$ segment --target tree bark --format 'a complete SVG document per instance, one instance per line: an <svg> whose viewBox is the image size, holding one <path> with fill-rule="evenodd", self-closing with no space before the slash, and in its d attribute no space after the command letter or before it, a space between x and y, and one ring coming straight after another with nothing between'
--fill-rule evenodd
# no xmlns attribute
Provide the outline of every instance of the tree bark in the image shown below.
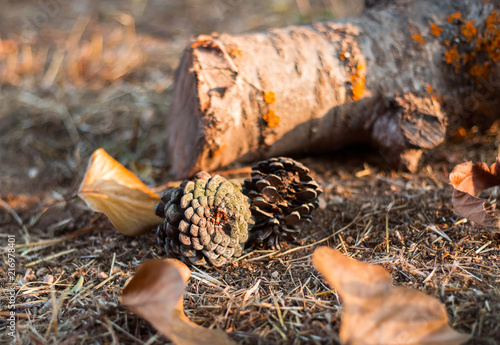
<svg viewBox="0 0 500 345"><path fill-rule="evenodd" d="M447 127L455 125L455 119L480 114L484 119L498 116L496 101L500 89L499 80L500 41L498 0L424 0L416 1L400 0L368 9L359 17L335 22L325 22L270 30L266 32L236 36L225 34L201 35L187 46L176 74L173 101L169 112L167 129L172 170L177 177L184 177L202 170L212 170L236 161L241 162L283 155L334 150L353 143L369 143L379 146L386 158L414 171L423 152L441 143L445 138Z"/></svg>

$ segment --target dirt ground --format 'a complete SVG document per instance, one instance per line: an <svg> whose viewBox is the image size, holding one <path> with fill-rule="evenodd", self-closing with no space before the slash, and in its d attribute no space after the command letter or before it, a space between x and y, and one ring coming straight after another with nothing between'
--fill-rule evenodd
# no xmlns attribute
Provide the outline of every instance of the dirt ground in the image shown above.
<svg viewBox="0 0 500 345"><path fill-rule="evenodd" d="M281 0L245 2L241 0L111 1L82 1L71 3L61 0L48 9L33 1L0 1L0 256L7 263L7 235L16 235L16 310L22 314L16 325L17 344L163 344L167 341L146 322L117 304L121 291L141 262L163 257L153 231L139 238L126 237L115 231L105 216L91 212L75 195L91 153L100 146L149 184L159 189L170 181L165 150L165 114L169 106L174 72L183 48L193 36L214 31L236 33L355 14L361 9L360 1L299 1ZM337 344L341 308L337 296L310 263L312 251L319 245L327 245L366 262L379 263L391 272L395 284L417 288L441 300L447 307L452 327L473 337L469 344L500 344L500 237L453 214L448 174L456 164L469 160L493 163L500 142L499 121L483 129L466 127L450 134L448 142L432 152L416 175L395 170L384 162L377 151L364 147L353 147L325 156L296 157L311 169L324 191L312 223L303 229L296 242L286 244L279 252L248 248L243 258L224 268L205 270L193 268L184 305L189 318L202 326L225 329L239 344ZM0 266L0 343L10 344L4 313L7 309L8 279L6 266ZM245 292L258 284L258 293L244 302ZM489 193L492 204L498 197L498 188Z"/></svg>

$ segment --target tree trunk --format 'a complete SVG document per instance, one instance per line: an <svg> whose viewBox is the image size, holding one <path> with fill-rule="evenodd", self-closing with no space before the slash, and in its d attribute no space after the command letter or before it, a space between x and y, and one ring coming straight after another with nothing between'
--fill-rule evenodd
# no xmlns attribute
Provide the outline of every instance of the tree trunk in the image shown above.
<svg viewBox="0 0 500 345"><path fill-rule="evenodd" d="M388 4L368 9L359 17L336 22L325 22L270 30L266 32L236 36L225 34L202 35L186 47L176 74L173 99L168 118L169 150L173 173L178 177L190 176L200 170L212 170L236 161L248 161L283 155L334 150L349 144L366 142L377 145L388 158L411 170L416 169L418 161L424 150L434 147L444 140L447 128L458 118L479 114L484 118L492 118L499 114L495 104L500 88L498 62L500 58L500 15L498 0L422 0L418 1L394 0Z"/></svg>

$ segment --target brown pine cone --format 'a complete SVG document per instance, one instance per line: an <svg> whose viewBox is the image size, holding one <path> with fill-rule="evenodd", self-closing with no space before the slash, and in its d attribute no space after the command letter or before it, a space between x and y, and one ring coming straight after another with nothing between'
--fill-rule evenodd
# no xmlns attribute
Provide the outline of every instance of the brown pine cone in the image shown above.
<svg viewBox="0 0 500 345"><path fill-rule="evenodd" d="M216 266L222 266L241 254L244 244L248 239L248 229L253 223L248 198L241 193L241 188L218 175L212 177L206 172L200 172L194 176L194 181L184 181L180 187L167 190L162 193L161 202L156 205L155 212L158 216L165 218L164 224L160 225L157 230L158 242L165 251L168 257L177 258L186 263L205 267Z"/></svg>
<svg viewBox="0 0 500 345"><path fill-rule="evenodd" d="M312 218L311 212L319 206L317 197L323 192L309 174L309 169L302 164L290 158L280 157L262 161L252 167L251 178L244 181L243 193L251 199L251 210L256 223L250 232L251 243L263 243L264 247L273 248L279 248L281 240L294 240L294 235L300 232L300 226L306 222L310 222Z"/></svg>

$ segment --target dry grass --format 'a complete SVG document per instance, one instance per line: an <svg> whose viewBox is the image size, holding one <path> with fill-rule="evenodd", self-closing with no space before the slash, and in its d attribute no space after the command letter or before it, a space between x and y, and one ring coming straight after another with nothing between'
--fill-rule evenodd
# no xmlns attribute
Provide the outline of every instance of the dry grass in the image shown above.
<svg viewBox="0 0 500 345"><path fill-rule="evenodd" d="M146 181L157 186L168 182L163 146L165 142L163 114L168 107L174 69L185 40L178 44L174 35L162 40L140 29L154 17L137 24L122 8L100 21L95 16L79 15L67 33L49 28L33 43L3 36L0 45L0 70L3 82L0 97L0 229L0 255L5 263L7 234L16 235L16 299L18 344L63 344L86 343L162 344L166 341L146 322L119 306L120 292L141 262L162 256L153 232L139 238L128 238L117 233L105 217L91 213L74 195L91 151L102 146ZM447 306L453 327L474 336L469 344L496 344L500 338L500 238L454 215L450 206L451 191L446 176L454 165L466 160L493 162L500 139L493 126L491 131L482 133L475 130L456 134L451 142L436 150L429 159L429 164L416 175L393 171L385 165L377 153L355 148L326 157L311 157L302 159L315 173L325 192L312 224L305 229L297 242L288 244L280 251L247 250L242 258L222 269L202 270L193 268L185 300L186 313L199 325L226 329L236 341L245 344L337 344L341 308L337 296L313 268L310 257L316 245L328 245L361 260L381 264L391 272L395 283L419 289L439 298ZM0 313L0 343L9 343L5 319L6 305L2 303ZM0 268L0 295L3 299L9 286L5 268ZM246 29L258 27L249 14L245 20ZM315 2L296 1L302 11ZM496 200L498 191L493 189L491 202ZM297 13L284 11L288 20ZM167 23L165 31L174 32L173 26ZM180 1L175 9L180 11L184 5Z"/></svg>

